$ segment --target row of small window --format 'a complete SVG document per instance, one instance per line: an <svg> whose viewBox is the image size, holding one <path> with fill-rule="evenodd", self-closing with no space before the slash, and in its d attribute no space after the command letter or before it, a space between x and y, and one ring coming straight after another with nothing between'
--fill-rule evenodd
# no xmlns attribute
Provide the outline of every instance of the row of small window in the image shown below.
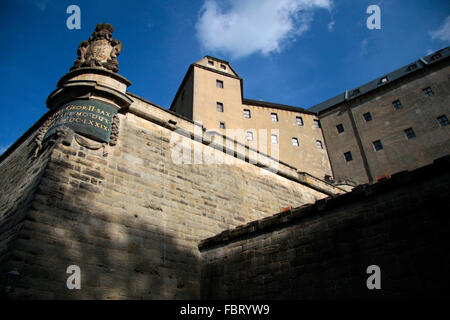
<svg viewBox="0 0 450 320"><path fill-rule="evenodd" d="M403 108L403 106L400 100L396 100L392 102L392 103L394 110L399 110ZM433 96L434 93L430 87L426 87L428 88L424 88L423 91L426 96ZM368 113L363 114L363 117L366 122L368 122L372 120L373 119L370 112L366 112Z"/></svg>
<svg viewBox="0 0 450 320"><path fill-rule="evenodd" d="M416 135L413 129L411 128L409 128L404 130L405 136L406 134L407 139L412 139L416 137ZM377 140L372 142L373 148L374 146L375 151L378 151L383 150L383 145L381 141L379 140ZM352 161L352 155L350 151L349 151L345 153L344 152L344 157L347 162ZM446 120L446 124L443 125L448 125L448 120Z"/></svg>
<svg viewBox="0 0 450 320"><path fill-rule="evenodd" d="M297 138L293 137L292 136L291 142L292 140L292 145L296 147L299 147L299 142ZM272 144L278 144L278 136L276 135L271 135L271 140ZM316 140L316 148L319 149L323 149L323 145L321 141L320 140ZM248 141L252 141L253 139L253 133L251 132L247 132L247 139Z"/></svg>
<svg viewBox="0 0 450 320"><path fill-rule="evenodd" d="M247 131L246 134L247 141L253 141L254 139L253 132L249 131ZM271 143L274 144L278 144L278 136L276 135L271 135ZM297 138L294 137L290 140L292 141L292 145L297 147L299 146L299 142ZM323 149L323 145L321 141L320 140L316 140L316 145L317 149ZM220 127L221 129L225 129L225 124L224 122L220 122Z"/></svg>
<svg viewBox="0 0 450 320"><path fill-rule="evenodd" d="M214 61L210 60L208 60L208 64L209 66L213 66L215 65ZM220 63L220 68L224 70L225 70L227 69L225 64Z"/></svg>
<svg viewBox="0 0 450 320"><path fill-rule="evenodd" d="M447 126L449 123L449 121L445 114L436 118L438 122L441 126ZM344 132L344 128L342 124L338 124L336 127L338 134ZM371 116L370 113L365 113L367 114L364 114L366 121L370 121L371 120ZM367 120L366 117L369 118L370 116L370 120Z"/></svg>
<svg viewBox="0 0 450 320"><path fill-rule="evenodd" d="M403 106L400 100L396 100L392 102L392 103L394 110L399 110L403 108ZM425 96L433 96L434 94L432 89L430 88L432 87L428 87L423 89L422 90Z"/></svg>
<svg viewBox="0 0 450 320"><path fill-rule="evenodd" d="M219 102L217 102L216 109L219 112L224 112L224 108L223 103ZM251 111L248 109L244 109L243 112L243 116L248 119L251 118ZM300 115L296 117L296 122L298 126L303 126L304 124L303 119ZM277 113L271 113L271 118L272 122L278 122L279 120ZM316 128L320 128L320 124L319 120L315 119L314 120L314 127Z"/></svg>

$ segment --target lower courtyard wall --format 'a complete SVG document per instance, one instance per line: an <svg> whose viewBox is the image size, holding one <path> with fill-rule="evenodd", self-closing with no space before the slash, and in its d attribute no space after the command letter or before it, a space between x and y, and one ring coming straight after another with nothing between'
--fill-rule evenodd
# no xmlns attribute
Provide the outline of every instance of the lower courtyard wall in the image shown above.
<svg viewBox="0 0 450 320"><path fill-rule="evenodd" d="M300 299L445 298L450 298L448 271L450 267L450 216L448 212L448 200L450 196L450 156L437 160L431 165L409 172L402 172L376 184L359 186L353 192L337 197L317 201L314 205L307 205L235 228L203 241L200 245L202 253L202 297L206 299ZM367 284L377 284L375 280L378 275L380 289L369 290ZM379 266L379 271L367 270L370 266Z"/></svg>

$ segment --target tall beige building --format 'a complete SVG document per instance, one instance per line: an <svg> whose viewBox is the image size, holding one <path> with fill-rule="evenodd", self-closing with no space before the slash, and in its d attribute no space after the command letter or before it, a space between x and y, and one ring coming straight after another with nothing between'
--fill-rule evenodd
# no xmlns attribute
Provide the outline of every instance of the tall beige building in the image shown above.
<svg viewBox="0 0 450 320"><path fill-rule="evenodd" d="M262 101L247 99L243 98L243 80L228 62L210 56L206 56L190 66L178 91L169 109L201 124L205 129L217 131L263 153L267 154L293 167L302 172L307 172L321 179L331 175L331 171L328 157L318 118L314 113L300 108Z"/></svg>

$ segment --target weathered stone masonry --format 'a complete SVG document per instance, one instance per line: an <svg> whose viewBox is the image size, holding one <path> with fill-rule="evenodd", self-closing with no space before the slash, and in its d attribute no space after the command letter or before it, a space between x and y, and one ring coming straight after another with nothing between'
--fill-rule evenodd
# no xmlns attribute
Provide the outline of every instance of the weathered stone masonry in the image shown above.
<svg viewBox="0 0 450 320"><path fill-rule="evenodd" d="M115 147L110 147L105 157L102 149L91 150L79 145L74 138L68 147L59 140L45 156L49 159L27 212L22 215L22 226L15 234L15 240L8 250L8 259L2 266L2 275L16 267L21 274L13 298L149 298L200 298L200 254L197 247L200 240L215 235L221 231L277 212L286 207L313 202L327 195L273 173L262 174L259 167L225 154L237 162L233 165L179 165L172 162L171 156L173 131L130 113L120 115L120 136ZM73 264L80 266L82 273L82 290L68 290L66 268ZM156 118L162 110L146 105L149 114ZM189 139L192 144L200 144L200 148L213 148ZM177 119L179 126L187 126L183 119ZM135 101L136 105L143 107L143 101ZM29 157L29 166L36 161Z"/></svg>
<svg viewBox="0 0 450 320"><path fill-rule="evenodd" d="M131 82L117 74L121 42L112 38L113 28L107 24L99 24L89 40L80 44L77 60L69 73L62 77L46 102L50 111L0 157L0 281L3 290L8 271L15 270L20 276L6 298L31 299L183 299L216 298L322 298L447 296L449 261L447 200L449 195L449 162L446 158L410 173L399 174L386 181L370 186L360 187L348 194L342 189L243 145L217 132L209 131L192 121L128 92ZM382 291L375 293L367 291L365 268L371 264L379 264L383 271ZM66 284L70 264L81 268L81 290L69 290ZM61 108L75 101L76 108L88 108L88 112L62 114ZM59 110L58 124L48 121ZM106 110L109 117L96 117Z"/></svg>
<svg viewBox="0 0 450 320"><path fill-rule="evenodd" d="M223 232L215 237L202 241L200 248L202 252L202 297L210 299L305 299L438 298L450 298L449 290L450 282L447 274L450 269L450 239L448 231L450 227L450 218L448 211L450 156L436 161L431 165L413 171L396 174L392 178L373 185L362 185L352 192L338 197L320 200L312 205L306 205ZM381 290L368 290L366 286L366 268L371 265L378 265L381 269Z"/></svg>

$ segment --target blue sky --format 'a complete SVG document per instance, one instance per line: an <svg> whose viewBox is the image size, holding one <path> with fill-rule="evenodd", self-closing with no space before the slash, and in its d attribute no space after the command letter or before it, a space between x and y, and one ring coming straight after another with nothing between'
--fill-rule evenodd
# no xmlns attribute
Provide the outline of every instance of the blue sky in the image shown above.
<svg viewBox="0 0 450 320"><path fill-rule="evenodd" d="M45 104L46 98L56 87L57 81L68 71L76 57L78 43L89 38L97 23L108 22L115 27L114 37L122 41L124 46L119 59L119 72L133 83L129 91L165 107L169 106L190 64L208 54L229 61L244 80L244 97L308 108L346 90L351 89L448 45L450 40L450 1L384 0L196 0L119 1L113 0L0 0L0 33L2 44L0 55L0 115L2 122L0 129L0 154L13 143L47 111ZM74 4L81 8L81 30L70 30L66 27L67 7ZM367 15L366 10L369 5L378 5L381 10L381 29L369 30L366 26Z"/></svg>

